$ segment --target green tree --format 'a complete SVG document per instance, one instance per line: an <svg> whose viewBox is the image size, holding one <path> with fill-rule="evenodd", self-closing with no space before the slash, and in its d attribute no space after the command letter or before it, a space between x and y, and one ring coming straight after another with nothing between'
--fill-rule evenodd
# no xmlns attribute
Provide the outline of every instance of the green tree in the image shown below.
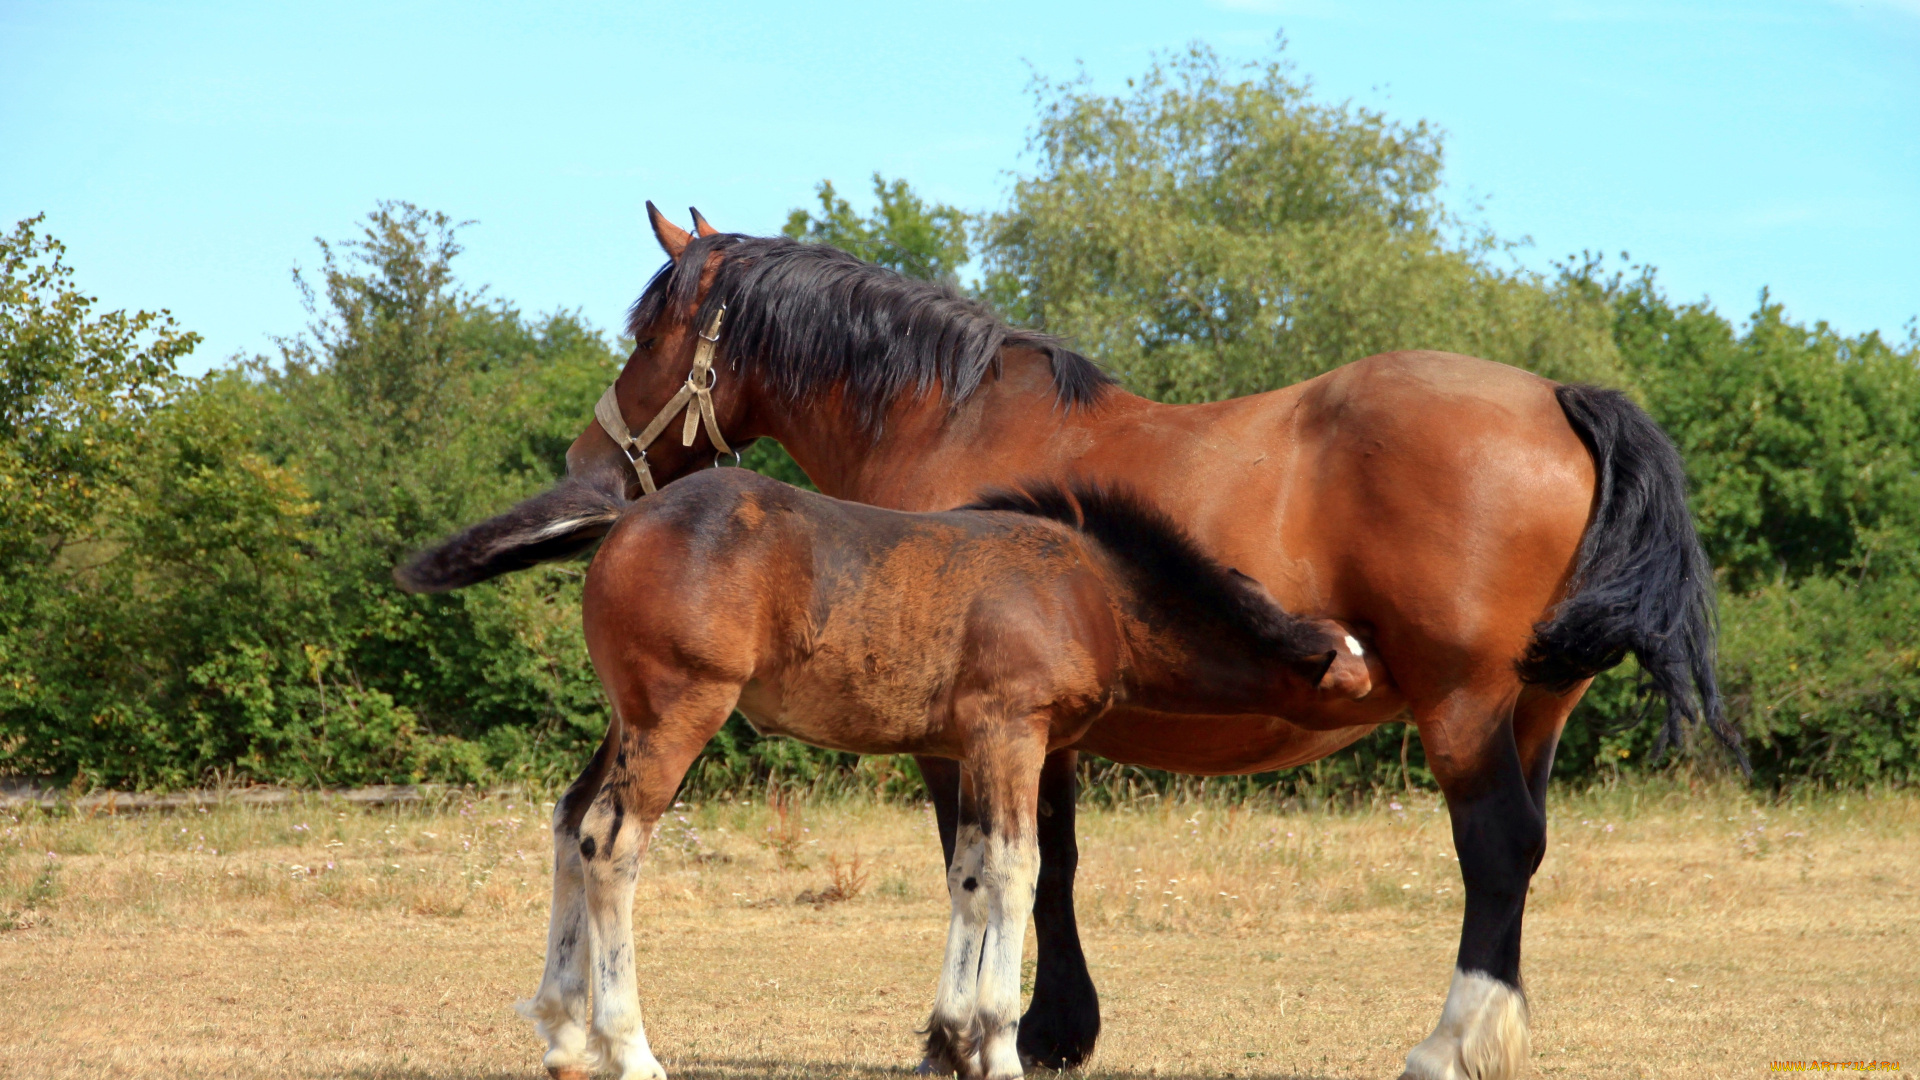
<svg viewBox="0 0 1920 1080"><path fill-rule="evenodd" d="M178 389L176 364L200 339L179 329L166 313L95 312L95 300L78 289L59 241L39 235L36 216L0 238L0 724L0 771L10 771L102 718L68 695L68 683L58 672L58 659L104 636L100 620L74 617L74 605L94 597L88 590L96 567L114 559L124 542L112 526L131 498L130 474L142 466L153 420ZM98 685L98 672L87 672L89 685Z"/></svg>
<svg viewBox="0 0 1920 1080"><path fill-rule="evenodd" d="M93 312L96 300L77 290L60 242L37 234L41 216L19 222L11 233L0 237L0 501L8 509L0 521L0 581L12 580L50 566L75 544L99 540L97 526L103 505L121 488L138 431L176 386L175 366L201 339L178 328L167 312Z"/></svg>
<svg viewBox="0 0 1920 1080"><path fill-rule="evenodd" d="M1627 370L1653 416L1676 440L1687 460L1703 542L1732 589L1747 592L1776 577L1788 580L1837 573L1920 573L1920 347L1895 348L1876 333L1842 336L1822 321L1809 328L1787 320L1782 306L1764 293L1743 331L1702 303L1677 305L1664 296L1650 267L1603 279L1599 261L1592 259L1564 271L1569 284L1601 296L1613 311L1613 331Z"/></svg>
<svg viewBox="0 0 1920 1080"><path fill-rule="evenodd" d="M791 238L833 245L868 261L888 267L910 277L956 283L959 269L969 261L968 237L969 215L950 205L926 202L901 178L889 183L877 172L872 177L876 208L863 219L826 179L816 187L818 210L812 213L800 208L792 210L782 232Z"/></svg>
<svg viewBox="0 0 1920 1080"><path fill-rule="evenodd" d="M283 343L279 363L260 367L268 455L304 476L315 496L314 547L326 570L327 609L340 634L324 647L337 683L383 693L417 720L421 736L464 756L421 759L430 767L477 774L565 771L604 728L604 711L578 628L579 566L548 566L490 586L440 597L407 597L393 587L389 570L405 555L552 483L564 470L564 453L620 362L603 339L567 312L529 321L510 305L461 288L451 265L461 249L453 220L402 202L380 204L353 243L326 246L308 334Z"/></svg>
<svg viewBox="0 0 1920 1080"><path fill-rule="evenodd" d="M1437 200L1442 161L1439 134L1425 124L1402 125L1367 109L1321 103L1278 57L1237 76L1204 46L1156 63L1122 95L1102 96L1080 83L1037 83L1040 117L1029 142L1036 169L1015 184L1010 206L986 220L983 244L987 296L1013 316L1070 338L1144 394L1167 401L1213 400L1275 388L1375 352L1408 348L1451 349L1513 363L1556 377L1619 381L1604 305L1526 274L1493 266L1502 246L1447 217Z"/></svg>
<svg viewBox="0 0 1920 1080"><path fill-rule="evenodd" d="M89 559L41 557L58 574L6 643L10 694L0 699L0 770L141 787L179 786L217 775L309 784L562 775L574 770L604 728L603 705L579 634L579 567L555 566L448 597L405 597L391 585L390 566L413 549L551 483L598 393L619 363L601 338L565 312L530 321L506 304L460 289L450 266L458 251L456 228L446 217L400 203L380 205L354 242L324 246L308 333L282 342L281 357L168 384L165 397L125 393L116 365L99 360L71 396L120 406L76 411L61 438L85 448L113 439L111 467L88 468L115 481L110 495L75 501L73 536L88 528ZM72 454L41 472L70 486L90 475Z"/></svg>
<svg viewBox="0 0 1920 1080"><path fill-rule="evenodd" d="M1677 304L1664 294L1651 267L1608 273L1603 260L1591 255L1562 267L1562 284L1607 304L1623 366L1649 409L1686 458L1695 517L1722 584L1720 674L1730 716L1748 733L1757 776L1776 785L1809 778L1844 783L1920 778L1920 630L1910 617L1920 584L1920 340L1896 348L1874 333L1848 337L1823 324L1799 325L1766 293L1742 329L1703 303ZM1629 723L1641 708L1630 667L1602 677L1569 722L1555 771L1577 777L1639 757L1651 735Z"/></svg>

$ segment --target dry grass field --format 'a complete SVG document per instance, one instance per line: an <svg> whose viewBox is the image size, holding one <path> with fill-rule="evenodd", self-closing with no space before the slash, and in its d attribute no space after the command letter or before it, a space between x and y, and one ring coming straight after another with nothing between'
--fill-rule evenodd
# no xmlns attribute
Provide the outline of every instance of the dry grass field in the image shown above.
<svg viewBox="0 0 1920 1080"><path fill-rule="evenodd" d="M538 1043L511 1008L539 979L547 904L546 804L497 795L408 809L348 809L320 798L286 807L122 816L0 815L0 1076L10 1077L541 1077ZM1537 1077L1729 1077L1765 1075L1770 1059L1893 1059L1920 1069L1920 798L1910 794L1824 796L1771 805L1722 788L1643 787L1555 796L1550 849L1530 901L1527 954ZM1395 1077L1402 1054L1432 1026L1447 985L1462 899L1444 812L1419 794L1355 810L1286 813L1193 801L1082 813L1082 923L1107 1022L1091 1074L1118 1077ZM900 1075L913 1064L944 935L945 903L930 810L841 802L776 813L759 800L684 808L662 827L636 905L644 1004L655 1052L680 1079Z"/></svg>

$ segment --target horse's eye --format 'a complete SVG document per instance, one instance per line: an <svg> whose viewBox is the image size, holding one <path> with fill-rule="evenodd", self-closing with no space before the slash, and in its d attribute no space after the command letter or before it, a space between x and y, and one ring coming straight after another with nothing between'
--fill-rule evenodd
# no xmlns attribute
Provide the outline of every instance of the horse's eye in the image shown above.
<svg viewBox="0 0 1920 1080"><path fill-rule="evenodd" d="M643 340L638 343L638 349L651 352L658 338L652 337Z"/></svg>

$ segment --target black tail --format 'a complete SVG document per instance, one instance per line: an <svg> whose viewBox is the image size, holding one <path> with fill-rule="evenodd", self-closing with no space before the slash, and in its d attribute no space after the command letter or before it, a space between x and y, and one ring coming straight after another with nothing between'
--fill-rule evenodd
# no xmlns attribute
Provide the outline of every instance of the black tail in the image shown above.
<svg viewBox="0 0 1920 1080"><path fill-rule="evenodd" d="M1739 736L1725 719L1715 674L1715 597L1712 570L1697 537L1686 501L1686 478L1678 450L1652 419L1621 392L1583 385L1561 385L1555 393L1572 426L1593 453L1598 479L1598 502L1579 551L1569 597L1540 625L1517 669L1525 681L1562 689L1617 665L1631 650L1654 690L1667 700L1666 719L1656 746L1656 758L1682 737L1684 724L1701 721L1738 757L1743 771L1751 772Z"/></svg>
<svg viewBox="0 0 1920 1080"><path fill-rule="evenodd" d="M572 556L584 551L607 532L625 508L623 477L610 474L583 479L566 478L554 487L519 504L503 514L474 525L433 548L419 553L393 571L396 584L409 593L438 593L466 587L512 571Z"/></svg>

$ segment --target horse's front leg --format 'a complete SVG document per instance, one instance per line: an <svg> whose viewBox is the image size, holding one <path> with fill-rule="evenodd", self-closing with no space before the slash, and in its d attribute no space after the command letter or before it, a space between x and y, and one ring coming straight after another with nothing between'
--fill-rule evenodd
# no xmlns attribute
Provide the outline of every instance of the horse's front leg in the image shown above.
<svg viewBox="0 0 1920 1080"><path fill-rule="evenodd" d="M1039 776L1044 758L1044 743L999 741L990 751L972 755L963 766L955 849L948 873L952 918L939 989L928 1030L927 1059L969 1077L1006 1080L1024 1075L1019 1051L1020 975L1026 922L1032 914L1040 861L1036 824Z"/></svg>
<svg viewBox="0 0 1920 1080"><path fill-rule="evenodd" d="M1435 775L1446 795L1465 889L1465 914L1455 970L1439 1022L1432 1034L1409 1053L1402 1080L1512 1080L1523 1072L1529 1052L1528 1011L1519 973L1522 920L1529 882L1546 849L1545 818L1533 795L1515 742L1510 706L1492 722L1460 712L1443 712L1420 725ZM1447 730L1428 730L1443 721L1452 724Z"/></svg>
<svg viewBox="0 0 1920 1080"><path fill-rule="evenodd" d="M1032 1000L1019 1025L1019 1052L1023 1061L1053 1070L1079 1067L1091 1056L1100 1030L1099 999L1085 962L1075 919L1073 891L1078 855L1075 831L1077 752L1062 749L1047 756L1040 778L1037 827L1039 866L1033 915L1038 954ZM946 863L952 866L960 815L960 764L950 759L916 758L933 804ZM918 1070L924 1074L952 1071L943 1058L929 1055Z"/></svg>

